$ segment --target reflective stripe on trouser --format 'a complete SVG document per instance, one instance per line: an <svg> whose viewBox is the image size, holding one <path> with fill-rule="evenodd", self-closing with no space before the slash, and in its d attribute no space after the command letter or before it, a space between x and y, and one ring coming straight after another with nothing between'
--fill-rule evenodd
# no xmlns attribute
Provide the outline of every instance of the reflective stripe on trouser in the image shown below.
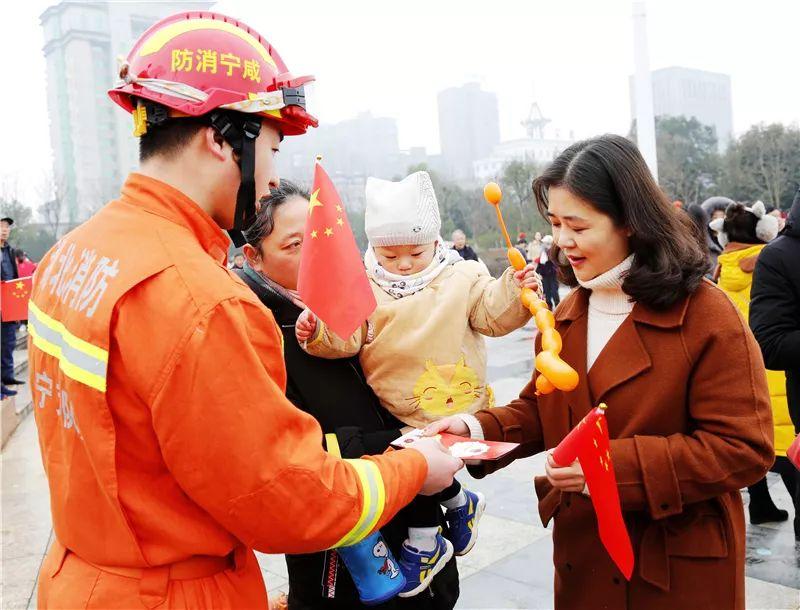
<svg viewBox="0 0 800 610"><path fill-rule="evenodd" d="M355 526L342 538L332 548L352 545L367 537L375 527L383 512L385 504L385 488L379 468L372 461L357 459L344 460L356 470L362 490L363 502L361 514Z"/></svg>
<svg viewBox="0 0 800 610"><path fill-rule="evenodd" d="M105 392L108 357L107 351L81 339L69 332L64 324L42 312L31 299L29 303L28 327L34 346L57 359L60 368L66 376L101 392Z"/></svg>

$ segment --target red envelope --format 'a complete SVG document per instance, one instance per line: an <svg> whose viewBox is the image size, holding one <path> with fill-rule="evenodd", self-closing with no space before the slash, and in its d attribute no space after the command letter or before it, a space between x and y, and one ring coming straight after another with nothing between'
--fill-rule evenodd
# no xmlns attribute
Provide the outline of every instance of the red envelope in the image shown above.
<svg viewBox="0 0 800 610"><path fill-rule="evenodd" d="M514 443L472 439L447 433L441 433L435 437L457 457L467 460L486 461L494 461L507 454L520 445L518 443ZM392 441L392 446L399 448L407 447L422 437L422 430L414 430Z"/></svg>

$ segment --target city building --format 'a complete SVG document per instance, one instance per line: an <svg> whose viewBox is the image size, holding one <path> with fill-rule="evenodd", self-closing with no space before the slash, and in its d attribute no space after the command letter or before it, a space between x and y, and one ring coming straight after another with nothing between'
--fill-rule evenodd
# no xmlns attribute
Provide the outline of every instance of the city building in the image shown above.
<svg viewBox="0 0 800 610"><path fill-rule="evenodd" d="M715 128L719 152L724 152L732 137L733 128L732 109L731 80L729 75L681 67L670 67L652 71L653 105L655 116L684 116L688 118L695 117L700 123ZM633 77L630 79L631 116L636 117L635 98L633 84Z"/></svg>
<svg viewBox="0 0 800 610"><path fill-rule="evenodd" d="M560 129L552 127L549 119L545 118L538 105L535 101L531 106L528 117L521 123L526 131L526 137L502 142L493 147L489 155L473 162L473 174L475 181L480 183L499 179L502 175L504 167L512 161L518 161L526 163L534 163L540 166L544 166L548 164L565 149L575 141L574 136L571 130L566 137Z"/></svg>
<svg viewBox="0 0 800 610"><path fill-rule="evenodd" d="M498 104L495 93L483 91L478 83L468 83L462 86L447 89L438 93L438 107L441 154L447 174L457 181L471 180L473 176L473 163L477 160L487 157L500 140Z"/></svg>
<svg viewBox="0 0 800 610"><path fill-rule="evenodd" d="M116 196L127 173L138 165L138 140L132 136L132 118L108 99L107 92L118 81L118 58L124 58L140 35L159 19L180 11L209 9L214 2L61 2L44 10L40 17L44 35L44 52L47 68L47 98L50 122L50 133L54 156L54 179L63 200L65 221L72 223L84 220L108 200Z"/></svg>
<svg viewBox="0 0 800 610"><path fill-rule="evenodd" d="M410 154L401 152L398 143L398 131L395 119L383 117L375 117L368 113L363 113L353 118L333 124L321 124L318 128L309 130L303 137L284 139L277 160L280 176L309 187L313 179L315 158L320 154L323 159L323 166L339 190L340 195L349 208L356 209L363 207L365 182L368 175L390 180L404 175L409 165L413 165ZM414 160L421 159L419 150L414 148Z"/></svg>

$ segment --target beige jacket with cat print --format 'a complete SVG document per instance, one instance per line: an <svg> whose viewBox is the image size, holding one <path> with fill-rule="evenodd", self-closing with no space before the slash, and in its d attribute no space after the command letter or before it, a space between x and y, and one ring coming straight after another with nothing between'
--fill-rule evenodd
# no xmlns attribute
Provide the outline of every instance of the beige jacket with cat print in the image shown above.
<svg viewBox="0 0 800 610"><path fill-rule="evenodd" d="M378 304L368 323L346 341L339 338L318 320L314 338L304 348L312 355L328 358L348 357L358 353L368 382L385 407L405 424L418 427L455 413L471 413L494 405L492 390L486 381L486 349L482 335L501 336L525 325L531 315L520 303L520 289L514 282L512 268L507 269L498 280L489 276L484 266L474 261L463 261L448 267L423 290L398 300L371 283Z"/></svg>

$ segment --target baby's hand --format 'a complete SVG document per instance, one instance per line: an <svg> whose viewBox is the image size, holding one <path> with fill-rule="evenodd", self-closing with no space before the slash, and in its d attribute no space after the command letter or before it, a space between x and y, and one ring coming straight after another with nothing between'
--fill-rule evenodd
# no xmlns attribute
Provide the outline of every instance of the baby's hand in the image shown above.
<svg viewBox="0 0 800 610"><path fill-rule="evenodd" d="M299 343L303 343L309 340L313 335L317 326L317 320L315 315L309 309L305 309L298 318L296 324L296 337Z"/></svg>
<svg viewBox="0 0 800 610"><path fill-rule="evenodd" d="M542 296L542 287L540 278L535 270L535 265L531 263L527 265L522 269L514 273L514 283L521 288L529 288L535 290L540 299Z"/></svg>

